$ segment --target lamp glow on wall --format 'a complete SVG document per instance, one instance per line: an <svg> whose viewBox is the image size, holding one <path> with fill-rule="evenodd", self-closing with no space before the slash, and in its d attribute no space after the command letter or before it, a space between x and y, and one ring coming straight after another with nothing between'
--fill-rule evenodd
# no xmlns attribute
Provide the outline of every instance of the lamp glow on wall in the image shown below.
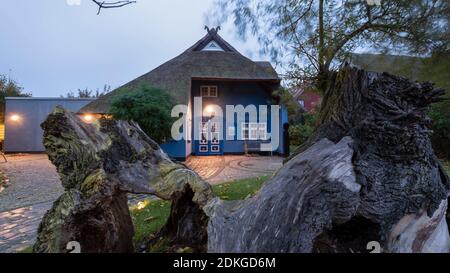
<svg viewBox="0 0 450 273"><path fill-rule="evenodd" d="M21 117L17 114L13 114L10 116L10 120L14 122L16 122L20 121Z"/></svg>
<svg viewBox="0 0 450 273"><path fill-rule="evenodd" d="M83 121L87 123L90 123L94 121L94 116L90 114L86 114L82 116Z"/></svg>
<svg viewBox="0 0 450 273"><path fill-rule="evenodd" d="M208 105L205 109L204 111L211 117L214 116L215 112L214 114L214 107L212 105Z"/></svg>

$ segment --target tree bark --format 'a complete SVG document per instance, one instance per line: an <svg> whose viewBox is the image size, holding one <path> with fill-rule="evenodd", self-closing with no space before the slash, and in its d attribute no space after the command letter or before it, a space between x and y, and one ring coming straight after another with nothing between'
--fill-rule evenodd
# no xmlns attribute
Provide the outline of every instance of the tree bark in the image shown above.
<svg viewBox="0 0 450 273"><path fill-rule="evenodd" d="M172 162L162 150L133 123L103 119L93 124L83 123L80 118L60 108L56 109L43 124L45 144L50 160L56 165L66 192L56 201L41 223L34 252L64 252L68 241L80 241L82 252L127 252L132 250L132 224L126 205L125 193L147 193L173 202L170 217L161 233L168 237L173 245L191 247L198 251L221 252L366 252L369 243L378 242L383 252L450 252L450 241L446 217L450 183L432 149L429 137L430 120L426 115L427 107L443 94L443 90L436 89L429 83L418 83L384 73L371 73L345 65L339 73L335 73L324 97L320 115L320 125L308 141L261 189L255 196L242 201L223 201L213 195L211 187L185 166Z"/></svg>
<svg viewBox="0 0 450 273"><path fill-rule="evenodd" d="M231 203L217 200L206 207L210 220L208 228L208 250L212 252L364 252L369 241L378 241L384 252L450 252L450 240L445 217L450 186L447 176L433 152L429 136L430 120L426 115L426 111L431 102L436 101L444 92L428 83L418 83L384 73L380 74L363 71L346 65L332 77L332 82L324 97L320 115L321 124L314 134L295 156L291 157L272 179L265 184L258 195L246 201Z"/></svg>
<svg viewBox="0 0 450 273"><path fill-rule="evenodd" d="M80 244L82 252L134 252L132 239L134 231L127 203L126 193L136 193L153 195L165 200L173 200L171 220L165 230L173 244L180 242L187 246L202 248L206 243L205 232L193 224L187 223L198 223L204 220L206 216L201 209L213 195L210 186L195 173L182 165L172 162L156 143L149 138L136 124L123 121L115 121L105 118L91 124L84 123L81 118L58 106L42 125L44 132L44 144L50 159L56 167L65 190L64 194L58 199L44 217L39 227L37 241L34 246L34 252L67 252L66 245L73 240Z"/></svg>

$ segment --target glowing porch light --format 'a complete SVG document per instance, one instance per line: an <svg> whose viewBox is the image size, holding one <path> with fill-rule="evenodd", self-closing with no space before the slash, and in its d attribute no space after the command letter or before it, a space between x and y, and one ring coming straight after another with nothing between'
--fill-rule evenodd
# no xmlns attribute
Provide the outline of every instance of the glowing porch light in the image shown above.
<svg viewBox="0 0 450 273"><path fill-rule="evenodd" d="M14 122L16 122L20 120L20 116L16 114L12 114L14 115L11 115L10 120Z"/></svg>
<svg viewBox="0 0 450 273"><path fill-rule="evenodd" d="M94 119L93 115L89 114L84 114L86 115L82 115L84 116L82 117L85 122L89 123L93 121Z"/></svg>
<svg viewBox="0 0 450 273"><path fill-rule="evenodd" d="M213 115L214 113L214 107L212 105L208 105L205 109L206 113L210 114L208 115Z"/></svg>

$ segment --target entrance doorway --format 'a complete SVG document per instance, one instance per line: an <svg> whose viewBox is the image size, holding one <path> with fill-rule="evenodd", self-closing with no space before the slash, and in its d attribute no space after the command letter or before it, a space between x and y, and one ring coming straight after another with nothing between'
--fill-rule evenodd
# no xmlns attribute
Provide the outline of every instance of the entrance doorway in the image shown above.
<svg viewBox="0 0 450 273"><path fill-rule="evenodd" d="M197 144L195 149L197 155L219 155L223 154L223 146L222 133L222 129L219 122L212 122L210 118L206 118L204 117L199 127L200 133L199 131L200 140L195 142L199 144Z"/></svg>

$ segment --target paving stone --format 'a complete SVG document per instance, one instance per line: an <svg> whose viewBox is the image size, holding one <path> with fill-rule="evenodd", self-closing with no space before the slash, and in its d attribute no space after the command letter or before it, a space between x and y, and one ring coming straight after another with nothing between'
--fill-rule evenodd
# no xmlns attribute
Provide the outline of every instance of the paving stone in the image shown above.
<svg viewBox="0 0 450 273"><path fill-rule="evenodd" d="M11 186L0 193L0 253L7 252L16 252L33 244L35 240L39 224L46 211L51 208L52 204L62 193L62 188L56 170L45 155L36 155L31 155L8 156L8 163L1 164L0 167L10 179ZM227 181L270 174L281 166L282 158L278 157L248 156L195 156L188 159L185 164L195 170L204 179L212 184L221 183ZM144 199L157 198L146 195L133 195L128 196L130 206Z"/></svg>

